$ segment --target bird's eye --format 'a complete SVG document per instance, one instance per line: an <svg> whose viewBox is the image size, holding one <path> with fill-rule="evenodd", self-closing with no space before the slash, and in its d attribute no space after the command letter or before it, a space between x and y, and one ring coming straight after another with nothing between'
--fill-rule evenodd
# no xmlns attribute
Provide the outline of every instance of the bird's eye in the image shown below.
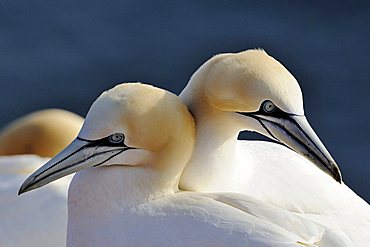
<svg viewBox="0 0 370 247"><path fill-rule="evenodd" d="M276 107L271 101L267 100L263 102L262 107L263 111L266 113L271 113L275 111L276 109Z"/></svg>
<svg viewBox="0 0 370 247"><path fill-rule="evenodd" d="M124 135L121 133L117 133L113 134L108 137L108 141L113 144L118 144L123 142L124 140Z"/></svg>

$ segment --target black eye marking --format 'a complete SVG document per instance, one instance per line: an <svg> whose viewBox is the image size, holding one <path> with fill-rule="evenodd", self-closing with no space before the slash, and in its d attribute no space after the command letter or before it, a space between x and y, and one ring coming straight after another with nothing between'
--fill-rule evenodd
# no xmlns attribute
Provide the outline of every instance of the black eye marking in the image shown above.
<svg viewBox="0 0 370 247"><path fill-rule="evenodd" d="M115 133L107 137L109 142L112 144L121 144L124 140L124 135L121 133Z"/></svg>
<svg viewBox="0 0 370 247"><path fill-rule="evenodd" d="M267 99L262 102L258 111L254 112L236 112L239 114L247 116L254 117L257 115L272 116L272 117L283 118L288 118L291 116L298 116L298 115L290 113L288 113L282 110L277 106L270 100Z"/></svg>
<svg viewBox="0 0 370 247"><path fill-rule="evenodd" d="M266 113L272 113L278 108L269 100L265 100L261 105L260 109L261 109Z"/></svg>
<svg viewBox="0 0 370 247"><path fill-rule="evenodd" d="M262 103L259 110L256 112L254 113L257 114L269 116L272 116L276 117L285 118L290 116L294 116L297 114L288 113L282 110L278 107L270 100L266 100L262 102Z"/></svg>
<svg viewBox="0 0 370 247"><path fill-rule="evenodd" d="M115 133L101 139L89 140L79 137L76 138L83 141L89 142L86 146L86 147L95 146L120 146L127 147L124 142L125 138L124 134L122 133Z"/></svg>

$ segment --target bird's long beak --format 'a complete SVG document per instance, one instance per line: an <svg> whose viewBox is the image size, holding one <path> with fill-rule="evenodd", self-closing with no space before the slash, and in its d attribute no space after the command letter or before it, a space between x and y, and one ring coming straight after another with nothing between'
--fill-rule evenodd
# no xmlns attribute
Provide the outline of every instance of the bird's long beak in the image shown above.
<svg viewBox="0 0 370 247"><path fill-rule="evenodd" d="M252 117L258 120L268 133L272 139L274 139L284 144L296 152L302 155L314 163L318 167L341 184L342 178L339 168L332 157L309 124L305 116L295 115L289 115L285 117L276 117L259 114L253 114Z"/></svg>
<svg viewBox="0 0 370 247"><path fill-rule="evenodd" d="M18 193L19 195L23 193L40 187L60 178L83 169L101 165L116 156L130 148L126 146L113 146L105 145L100 140L90 141L77 138L74 141L58 154L41 167L25 180Z"/></svg>

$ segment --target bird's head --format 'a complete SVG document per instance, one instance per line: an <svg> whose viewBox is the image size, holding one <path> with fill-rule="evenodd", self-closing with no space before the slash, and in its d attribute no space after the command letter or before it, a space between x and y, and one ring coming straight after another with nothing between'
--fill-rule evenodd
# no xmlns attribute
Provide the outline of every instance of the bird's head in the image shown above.
<svg viewBox="0 0 370 247"><path fill-rule="evenodd" d="M327 150L308 123L304 115L302 93L298 83L291 73L279 62L262 50L248 50L243 52L222 54L215 56L202 65L194 74L180 96L194 115L197 121L201 117L226 119L239 131L246 130L255 131L284 144L313 162L317 166L336 180L341 183L341 176L338 166Z"/></svg>
<svg viewBox="0 0 370 247"><path fill-rule="evenodd" d="M192 151L194 138L194 124L191 116L187 109L175 95L164 90L140 83L123 83L103 93L91 106L81 130L75 140L62 151L30 176L23 184L19 192L22 193L42 186L57 179L86 168L116 165L128 167L142 167L155 170L174 170L174 173L180 173L190 157Z"/></svg>

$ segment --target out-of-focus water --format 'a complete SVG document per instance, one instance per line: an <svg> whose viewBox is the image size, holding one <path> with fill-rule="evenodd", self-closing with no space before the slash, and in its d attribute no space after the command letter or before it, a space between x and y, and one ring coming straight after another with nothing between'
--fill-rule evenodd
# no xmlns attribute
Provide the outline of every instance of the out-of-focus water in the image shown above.
<svg viewBox="0 0 370 247"><path fill-rule="evenodd" d="M335 1L322 3L318 1L159 1L152 2L126 1L51 1L43 0L25 1L1 0L0 5L0 126L21 115L39 109L53 107L63 108L85 115L94 99L103 91L122 81L142 81L179 93L198 66L216 53L241 51L248 48L261 47L285 65L297 78L304 92L306 114L312 125L340 166L345 182L366 200L370 200L370 163L367 157L370 150L370 71L370 10L369 1Z"/></svg>

